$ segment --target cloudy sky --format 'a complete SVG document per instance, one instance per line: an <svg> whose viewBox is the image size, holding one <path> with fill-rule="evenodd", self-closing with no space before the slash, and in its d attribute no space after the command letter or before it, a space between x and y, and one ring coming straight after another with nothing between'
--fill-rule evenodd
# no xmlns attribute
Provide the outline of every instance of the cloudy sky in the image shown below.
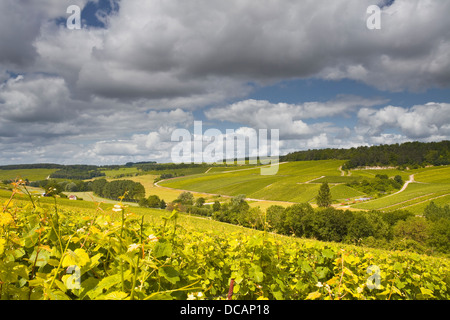
<svg viewBox="0 0 450 320"><path fill-rule="evenodd" d="M450 139L450 1L434 0L172 0L2 0L0 4L0 164L52 162L57 163L122 164L129 161L171 161L170 154L175 143L170 138L175 129L185 128L191 131L194 121L203 121L203 127L244 132L249 129L279 129L281 153L316 148L347 147L416 141L438 141ZM377 4L381 9L381 29L367 29L367 7ZM68 29L66 23L71 14L66 11L71 4L81 7L81 29Z"/></svg>

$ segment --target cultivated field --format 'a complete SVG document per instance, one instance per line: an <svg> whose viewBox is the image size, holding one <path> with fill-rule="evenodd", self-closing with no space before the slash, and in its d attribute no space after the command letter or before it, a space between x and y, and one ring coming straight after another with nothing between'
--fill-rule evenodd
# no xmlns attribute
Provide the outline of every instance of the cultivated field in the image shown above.
<svg viewBox="0 0 450 320"><path fill-rule="evenodd" d="M186 190L231 196L245 194L248 199L255 199L275 201L304 203L308 202L314 204L321 182L328 182L335 206L365 210L377 209L389 211L404 208L416 213L420 213L426 205L433 201L440 205L450 203L450 166L422 168L411 170L383 169L353 170L345 173L339 169L344 161L328 160L323 161L313 161L293 162L280 164L278 174L271 176L261 176L259 168L255 167L236 168L224 170L220 168L214 168L206 173L177 178L159 182L160 186L182 190ZM377 175L386 175L391 178L399 174L406 183L413 176L413 181L407 184L406 189L378 196L373 200L361 202L357 200L366 197L364 193L346 184L355 181L359 182L363 180L371 181Z"/></svg>
<svg viewBox="0 0 450 320"><path fill-rule="evenodd" d="M5 180L27 179L30 181L43 180L45 179L54 172L58 170L56 169L19 169L17 170L0 170L0 181Z"/></svg>

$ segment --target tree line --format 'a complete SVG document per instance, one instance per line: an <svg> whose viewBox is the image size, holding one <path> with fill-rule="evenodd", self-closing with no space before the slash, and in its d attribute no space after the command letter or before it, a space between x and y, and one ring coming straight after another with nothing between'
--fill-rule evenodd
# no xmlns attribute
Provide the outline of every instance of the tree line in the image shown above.
<svg viewBox="0 0 450 320"><path fill-rule="evenodd" d="M26 184L33 187L39 187L45 190L49 190L49 189L53 190L53 194L58 194L60 195L64 192L83 192L92 191L92 181L72 180L74 181L59 181L51 179L47 180L41 180L29 182Z"/></svg>
<svg viewBox="0 0 450 320"><path fill-rule="evenodd" d="M404 182L401 176L397 175L391 180L387 175L383 174L377 174L374 178L370 180L364 179L360 181L353 180L352 182L346 183L346 185L362 192L368 195L382 194L385 193L401 189L404 183Z"/></svg>
<svg viewBox="0 0 450 320"><path fill-rule="evenodd" d="M183 163L180 164L170 163L161 164L153 163L144 163L140 164L133 165L139 169L139 170L146 171L161 171L179 169L206 167L209 165L205 164Z"/></svg>
<svg viewBox="0 0 450 320"><path fill-rule="evenodd" d="M273 205L264 212L258 207L250 207L245 199L245 195L239 195L226 202L220 203L218 199L211 205L204 205L204 198L198 198L195 202L193 195L188 192L183 192L176 201L167 205L168 210L176 209L192 214L209 217L215 220L279 234L318 240L337 242L394 250L410 250L420 253L430 254L441 253L450 255L450 209L449 205L441 207L432 202L426 207L422 216L417 216L407 210L399 210L388 212L374 211L355 211L336 209L326 205L315 209L309 203L295 204L286 208L278 205Z"/></svg>
<svg viewBox="0 0 450 320"><path fill-rule="evenodd" d="M0 170L12 170L31 169L60 169L64 167L64 165L54 164L44 163L40 163L42 164L22 164L4 165L0 166Z"/></svg>
<svg viewBox="0 0 450 320"><path fill-rule="evenodd" d="M114 180L109 182L105 179L97 179L93 181L71 180L73 181L61 181L50 179L48 180L42 180L30 182L27 184L33 187L39 187L47 191L50 190L52 194L56 194L65 197L63 192L87 192L91 191L96 195L101 197L120 201L120 197L124 196L123 200L128 201L137 202L145 198L145 188L141 183L128 180Z"/></svg>
<svg viewBox="0 0 450 320"><path fill-rule="evenodd" d="M91 179L97 177L105 176L105 173L100 171L99 167L95 166L83 165L72 165L68 166L65 166L59 170L56 171L50 175L50 178L59 179L84 180Z"/></svg>
<svg viewBox="0 0 450 320"><path fill-rule="evenodd" d="M92 182L92 190L97 196L110 199L117 200L121 200L120 197L123 197L122 201L136 201L136 202L145 197L145 190L144 186L140 183L129 180L114 180L109 182L105 179L97 179Z"/></svg>
<svg viewBox="0 0 450 320"><path fill-rule="evenodd" d="M437 166L450 164L450 141L433 142L425 143L417 142L408 142L401 144L381 145L368 147L362 146L356 148L344 149L329 148L325 149L301 151L291 153L280 157L280 161L298 161L321 160L347 160L342 169L346 170L358 167L373 166L418 167L420 166L433 165Z"/></svg>

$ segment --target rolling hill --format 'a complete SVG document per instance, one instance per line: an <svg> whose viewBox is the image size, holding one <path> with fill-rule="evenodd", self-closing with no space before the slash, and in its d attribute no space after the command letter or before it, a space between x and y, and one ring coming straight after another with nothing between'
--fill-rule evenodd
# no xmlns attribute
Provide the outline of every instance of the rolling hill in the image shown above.
<svg viewBox="0 0 450 320"><path fill-rule="evenodd" d="M404 170L389 168L373 168L344 171L340 168L345 161L338 160L319 160L315 161L306 161L292 162L280 164L278 174L271 176L260 176L258 167L222 171L216 170L205 173L171 179L159 182L160 186L176 189L232 196L243 194L250 199L256 199L302 203L307 202L314 204L321 182L327 182L330 186L333 200L336 206L369 210L373 209L388 210L400 209L407 206L411 211L419 213L431 200L441 204L446 204L450 202L450 166L431 167L408 170ZM406 183L412 175L414 180L405 184L405 188L370 195L371 200L362 202L358 199L370 197L357 188L352 187L352 183L373 180L378 175L385 175L391 178L399 175Z"/></svg>

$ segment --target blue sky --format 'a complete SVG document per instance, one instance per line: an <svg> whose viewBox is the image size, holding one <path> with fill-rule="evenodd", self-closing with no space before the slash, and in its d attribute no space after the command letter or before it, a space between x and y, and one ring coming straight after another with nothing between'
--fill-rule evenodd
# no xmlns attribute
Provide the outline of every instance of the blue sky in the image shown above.
<svg viewBox="0 0 450 320"><path fill-rule="evenodd" d="M171 135L178 128L192 129L194 121L203 121L204 128L231 129L243 134L250 129L275 129L280 131L280 153L315 148L341 148L412 141L442 141L450 138L450 23L446 15L450 10L450 2L417 0L375 1L371 0L301 1L208 0L198 1L43 0L39 3L3 2L0 6L0 149L0 164L44 162L107 164L152 160L163 162L171 161L170 152L174 145ZM74 4L81 8L82 29L77 30L66 29L67 7ZM368 7L374 4L381 6L381 30L369 30L366 25Z"/></svg>

